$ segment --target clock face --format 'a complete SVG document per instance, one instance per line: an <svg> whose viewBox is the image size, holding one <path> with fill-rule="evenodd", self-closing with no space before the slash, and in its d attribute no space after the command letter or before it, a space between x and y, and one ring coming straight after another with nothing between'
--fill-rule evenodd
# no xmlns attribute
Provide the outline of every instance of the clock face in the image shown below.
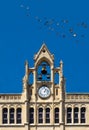
<svg viewBox="0 0 89 130"><path fill-rule="evenodd" d="M40 97L45 98L49 97L51 92L50 93L50 89L46 86L43 86L39 88L38 93Z"/></svg>

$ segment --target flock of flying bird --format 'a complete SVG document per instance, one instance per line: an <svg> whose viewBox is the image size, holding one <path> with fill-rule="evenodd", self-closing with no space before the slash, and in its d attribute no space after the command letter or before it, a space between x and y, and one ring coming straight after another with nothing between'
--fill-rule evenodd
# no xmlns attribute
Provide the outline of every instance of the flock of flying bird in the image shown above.
<svg viewBox="0 0 89 130"><path fill-rule="evenodd" d="M77 43L82 37L82 39L85 38L86 34L86 30L88 27L87 23L83 21L78 23L74 25L71 24L73 23L69 23L71 22L67 19L58 20L53 18L49 18L45 17L41 18L37 16L32 17L31 14L30 10L30 6L26 6L23 4L21 4L20 6L23 10L24 8L26 12L26 16L29 17L35 18L33 19L38 23L39 27L39 29L45 29L50 32L55 32L53 33L57 35L56 36L65 39L63 38L68 38L72 39L73 38Z"/></svg>

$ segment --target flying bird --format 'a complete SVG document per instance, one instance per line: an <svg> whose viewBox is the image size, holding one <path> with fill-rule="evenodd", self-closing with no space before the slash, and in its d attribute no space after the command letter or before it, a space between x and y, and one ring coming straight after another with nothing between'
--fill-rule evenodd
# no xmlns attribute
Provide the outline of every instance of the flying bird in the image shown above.
<svg viewBox="0 0 89 130"><path fill-rule="evenodd" d="M32 14L30 8L31 4L31 0L29 4L28 2L28 5L25 6L25 4L21 4L20 7L24 9L25 9L26 13L26 16L30 16L33 20L38 22L38 24L40 27L40 29L44 29L45 30L46 28L46 32L48 29L48 31L53 32L57 35L56 36L64 38L62 39L66 38L69 38L70 36L70 38L75 40L78 41L82 38L84 38L86 35L85 29L89 28L88 27L88 24L84 21L76 23L78 22L75 22L74 24L74 21L69 20L68 18L66 19L67 18L63 19L58 18L60 17L56 18L50 18L46 16L40 17L36 14L35 16L30 15ZM73 22L73 24L71 23Z"/></svg>

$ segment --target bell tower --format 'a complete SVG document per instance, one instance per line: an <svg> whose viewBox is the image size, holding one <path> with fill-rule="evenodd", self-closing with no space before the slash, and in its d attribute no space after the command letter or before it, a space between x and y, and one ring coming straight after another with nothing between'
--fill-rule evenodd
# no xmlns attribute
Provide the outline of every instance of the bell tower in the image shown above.
<svg viewBox="0 0 89 130"><path fill-rule="evenodd" d="M34 67L32 68L30 68L27 61L26 60L25 69L25 75L23 79L23 92L25 104L26 111L25 112L25 122L26 130L44 130L48 129L57 130L65 130L65 111L64 107L65 97L65 80L63 74L63 63L61 60L59 67L54 68L54 55L50 53L50 52L45 44L43 44L39 51L34 56ZM30 75L32 75L33 81L31 84L31 80Z"/></svg>

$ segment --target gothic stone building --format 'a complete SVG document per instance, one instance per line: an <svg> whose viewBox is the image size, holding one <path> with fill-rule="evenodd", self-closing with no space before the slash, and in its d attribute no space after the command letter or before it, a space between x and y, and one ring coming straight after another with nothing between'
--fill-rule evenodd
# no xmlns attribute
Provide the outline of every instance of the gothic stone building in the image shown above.
<svg viewBox="0 0 89 130"><path fill-rule="evenodd" d="M43 44L41 48L38 52L38 53L34 55L34 67L30 68L27 61L26 60L25 69L25 74L23 80L23 90L21 94L0 94L0 130L89 130L89 94L85 94L81 93L79 94L71 93L73 94L67 93L65 91L65 79L63 73L63 63L61 60L59 66L55 68L54 65L54 55L50 53L45 44Z"/></svg>

